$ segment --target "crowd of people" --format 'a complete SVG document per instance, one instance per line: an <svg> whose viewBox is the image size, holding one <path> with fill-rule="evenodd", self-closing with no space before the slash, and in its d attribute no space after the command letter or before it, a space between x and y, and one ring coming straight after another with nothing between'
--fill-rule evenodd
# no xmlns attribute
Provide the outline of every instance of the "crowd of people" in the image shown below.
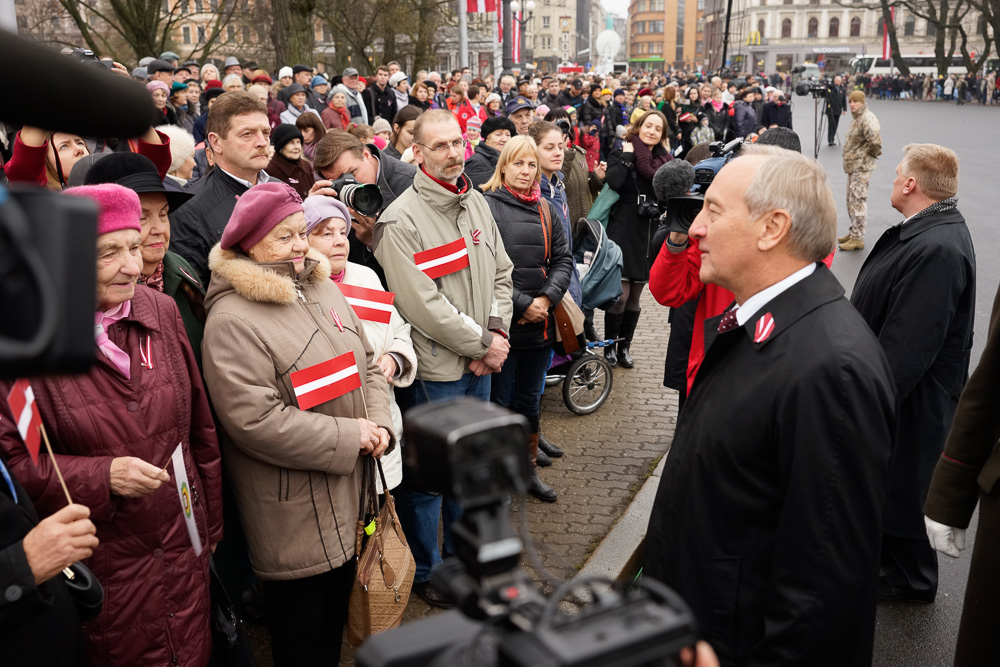
<svg viewBox="0 0 1000 667"><path fill-rule="evenodd" d="M979 74L951 74L947 75L917 74L902 75L898 73L884 76L880 75L871 76L866 74L852 77L852 86L862 90L868 95L879 99L900 100L917 100L954 102L959 105L974 102L984 105L1000 105L1000 72L992 71Z"/></svg>
<svg viewBox="0 0 1000 667"><path fill-rule="evenodd" d="M430 581L434 568L455 552L451 527L463 510L453 498L420 488L403 467L403 413L412 406L466 396L497 403L527 418L530 495L545 503L559 498L537 471L567 453L542 434L540 402L548 369L564 359L556 351L555 310L567 299L585 310L587 339L612 341L603 352L610 365L630 369L644 285L673 312L664 383L681 393L681 417L650 525L646 572L681 591L725 664L861 664L870 659L875 594L933 600L937 562L920 539L922 504L968 367L975 266L965 224L954 205L958 159L944 147L908 146L898 169L892 204L907 220L901 241L928 229L956 248L930 269L915 244L866 264L851 306L831 272L837 216L822 167L802 155L787 94L767 78L688 75L475 77L467 70L408 73L392 61L365 77L351 66L331 78L308 65L283 66L274 73L231 56L220 66L183 62L171 52L111 71L146 87L156 113L143 136L99 139L25 126L6 136L4 178L91 200L98 208L95 366L84 374L29 379L55 457L32 463L6 404L0 407L0 512L20 512L18 551L0 549L0 562L11 563L0 584L23 632L5 642L17 664L207 665L212 651L209 618L209 559L216 561L244 610L269 625L275 665L337 664L355 570L359 479L371 458L380 460L416 565L414 592L430 606L452 604ZM672 231L641 205L657 199L656 172L676 159L698 165L714 141L745 140L742 155L720 172L690 233ZM862 90L845 91L833 115L854 113L845 156L852 225L840 248L863 243L867 183L882 146ZM613 193L603 224L621 259L614 293L602 298L604 332L598 335L580 274L594 259L582 242L593 205ZM938 298L943 323L918 344L884 303L895 267L910 262L926 280L904 284L911 318L925 300ZM107 591L101 615L82 626L58 571L85 558ZM202 550L193 549L168 463L174 457L186 470ZM382 203L373 210L348 208L337 189L345 178L378 187ZM920 444L914 462L892 448L897 416ZM344 361L355 388L325 394L329 363ZM57 463L75 504L63 510ZM899 512L883 526L881 512L886 501ZM375 298L383 318L357 306Z"/></svg>

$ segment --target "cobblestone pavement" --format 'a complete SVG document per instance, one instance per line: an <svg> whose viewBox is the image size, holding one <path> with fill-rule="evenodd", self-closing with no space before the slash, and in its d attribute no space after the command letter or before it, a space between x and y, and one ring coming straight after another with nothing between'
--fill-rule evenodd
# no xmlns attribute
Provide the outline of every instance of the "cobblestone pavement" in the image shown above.
<svg viewBox="0 0 1000 667"><path fill-rule="evenodd" d="M613 390L607 402L593 414L579 417L564 406L560 385L548 388L543 399L542 432L554 443L564 448L566 455L541 471L541 477L559 493L558 503L549 504L530 499L527 506L531 534L544 566L562 580L572 577L623 512L658 460L668 449L677 414L677 393L662 386L663 365L669 326L667 322L668 309L658 306L646 290L642 299L643 310L631 351L636 363L634 370L615 368ZM267 629L261 626L249 626L260 667L269 667L271 663ZM421 618L435 612L418 597L412 595L403 622ZM342 665L354 665L354 651L345 640ZM603 332L599 313L597 325L598 334ZM515 522L520 508L515 500Z"/></svg>

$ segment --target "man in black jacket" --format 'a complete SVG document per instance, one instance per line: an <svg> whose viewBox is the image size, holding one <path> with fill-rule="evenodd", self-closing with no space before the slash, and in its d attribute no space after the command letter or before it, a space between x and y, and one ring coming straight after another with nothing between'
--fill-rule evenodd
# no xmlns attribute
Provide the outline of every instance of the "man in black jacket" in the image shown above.
<svg viewBox="0 0 1000 667"><path fill-rule="evenodd" d="M813 160L780 148L747 146L743 155L720 170L690 231L701 251L700 278L734 292L734 308L705 322L705 356L682 411L651 514L646 540L645 573L673 587L690 605L705 639L715 648L723 665L838 667L871 666L879 548L896 402L889 366L871 331L846 299L842 287L821 261L835 245L836 207L822 168Z"/></svg>
<svg viewBox="0 0 1000 667"><path fill-rule="evenodd" d="M389 78L389 68L383 65L377 68L375 78L362 93L362 98L369 117L373 122L376 117L381 117L391 124L398 110L395 96L388 84Z"/></svg>
<svg viewBox="0 0 1000 667"><path fill-rule="evenodd" d="M886 505L879 595L886 599L933 602L937 588L937 557L926 536L922 510L935 466L941 455L969 369L975 311L975 255L970 232L957 208L958 158L951 149L931 144L911 144L904 147L904 158L897 167L890 203L906 219L884 232L862 267L850 299L877 336L888 358L900 402L899 427L893 459L891 483Z"/></svg>
<svg viewBox="0 0 1000 667"><path fill-rule="evenodd" d="M349 234L349 261L364 265L375 271L383 285L387 288L384 271L372 252L371 245L374 225L379 215L413 183L416 166L398 160L383 157L374 145L363 145L359 139L346 132L329 132L317 143L313 164L315 171L327 181L316 181L310 196L336 196L336 192L330 187L331 182L346 174L352 174L358 183L378 184L383 200L383 207L373 216L364 216L351 208L353 222Z"/></svg>
<svg viewBox="0 0 1000 667"><path fill-rule="evenodd" d="M218 98L210 109L206 125L206 142L214 158L214 167L188 191L196 195L175 211L170 211L171 233L171 249L190 263L204 284L211 282L207 256L211 249L219 240L236 204L237 198L253 186L271 179L264 170L270 161L268 151L271 132L265 105L250 93L243 91L233 91Z"/></svg>
<svg viewBox="0 0 1000 667"><path fill-rule="evenodd" d="M847 94L845 88L842 84L842 78L836 75L830 87L826 97L825 113L827 118L828 128L828 142L830 146L834 146L838 128L840 117L846 113L847 109Z"/></svg>
<svg viewBox="0 0 1000 667"><path fill-rule="evenodd" d="M792 130L792 109L785 98L784 93L778 92L773 101L764 103L761 123L767 127L785 127Z"/></svg>

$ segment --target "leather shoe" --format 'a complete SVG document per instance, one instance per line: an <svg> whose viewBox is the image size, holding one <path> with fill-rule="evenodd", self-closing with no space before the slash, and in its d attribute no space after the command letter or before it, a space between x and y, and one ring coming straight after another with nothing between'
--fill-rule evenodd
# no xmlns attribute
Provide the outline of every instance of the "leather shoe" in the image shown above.
<svg viewBox="0 0 1000 667"><path fill-rule="evenodd" d="M617 358L619 366L626 369L630 369L634 367L634 361L630 354L630 345L626 340L618 344Z"/></svg>
<svg viewBox="0 0 1000 667"><path fill-rule="evenodd" d="M540 479L537 473L537 468L534 468L528 482L528 492L537 499L544 502L553 503L557 501L557 493L548 485Z"/></svg>
<svg viewBox="0 0 1000 667"><path fill-rule="evenodd" d="M548 467L552 465L552 460L548 454L540 447L539 448L536 455L536 465L542 467Z"/></svg>
<svg viewBox="0 0 1000 667"><path fill-rule="evenodd" d="M431 581L427 581L413 584L412 590L428 605L442 609L451 609L454 605L432 586Z"/></svg>
<svg viewBox="0 0 1000 667"><path fill-rule="evenodd" d="M864 249L865 245L864 241L860 239L848 239L847 241L839 245L840 250L845 251L849 251L860 250Z"/></svg>
<svg viewBox="0 0 1000 667"><path fill-rule="evenodd" d="M543 450L550 458L560 458L565 454L563 449L555 445L546 439L540 432L539 437L539 446L540 454Z"/></svg>
<svg viewBox="0 0 1000 667"><path fill-rule="evenodd" d="M850 238L850 234L846 234L846 235L839 237L838 236L837 243L839 244L847 242Z"/></svg>
<svg viewBox="0 0 1000 667"><path fill-rule="evenodd" d="M936 593L931 591L918 591L889 584L885 577L880 576L878 583L878 599L884 601L909 602L914 602L928 604L935 602Z"/></svg>

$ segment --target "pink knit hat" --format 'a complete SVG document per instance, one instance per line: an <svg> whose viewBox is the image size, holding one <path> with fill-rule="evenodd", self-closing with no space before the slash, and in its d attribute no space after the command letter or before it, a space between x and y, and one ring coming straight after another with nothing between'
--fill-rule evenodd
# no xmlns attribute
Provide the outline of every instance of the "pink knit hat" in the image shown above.
<svg viewBox="0 0 1000 667"><path fill-rule="evenodd" d="M157 80L146 83L146 88L150 93L157 89L161 89L169 93L170 89L165 82Z"/></svg>
<svg viewBox="0 0 1000 667"><path fill-rule="evenodd" d="M233 212L223 232L221 240L221 247L226 250L238 247L246 253L265 237L284 219L298 212L303 212L302 200L296 191L283 182L272 181L255 186L239 197Z"/></svg>
<svg viewBox="0 0 1000 667"><path fill-rule="evenodd" d="M99 207L97 232L98 236L108 233L127 229L131 229L141 232L141 206L139 198L135 191L120 185L111 183L95 185L88 185L68 188L61 194L86 198L95 202Z"/></svg>

